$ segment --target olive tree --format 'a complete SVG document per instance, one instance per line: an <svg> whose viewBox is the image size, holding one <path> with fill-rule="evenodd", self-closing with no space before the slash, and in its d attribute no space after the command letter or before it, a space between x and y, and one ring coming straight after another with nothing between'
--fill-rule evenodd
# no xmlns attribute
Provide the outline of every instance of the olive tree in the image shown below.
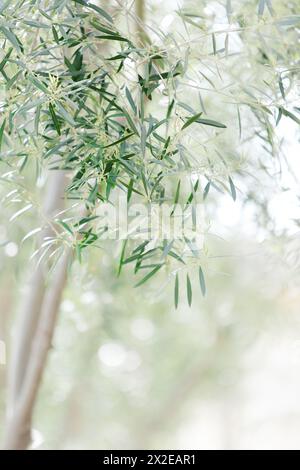
<svg viewBox="0 0 300 470"><path fill-rule="evenodd" d="M40 224L31 227L23 239L35 239L35 249L30 262L28 286L21 304L10 356L8 414L5 447L17 449L25 448L29 445L32 415L53 335L62 295L73 259L84 262L85 252L91 246L102 246L119 253L118 276L130 263L138 277L136 285L141 286L160 271L165 271L167 279L174 281L174 302L177 307L183 284L189 306L193 298L192 273L197 272L199 288L204 296L207 288L205 274L211 256L206 241L209 234L210 214L219 194L236 200L239 195L263 208L263 184L281 163L280 141L274 129L283 116L299 125L298 108L293 108L299 57L296 45L298 19L296 2L247 1L240 5L203 1L200 6L188 1L176 14L179 20L177 31L171 33L145 19L145 3L137 0L135 12L130 3L117 2L109 7L83 0L45 1L20 1L2 3L0 32L3 49L0 66L2 91L0 141L3 184L8 187L7 200L17 205L12 221L34 212L39 216ZM253 175L261 175L261 197L253 188ZM221 8L224 27L219 28L216 5Z"/></svg>

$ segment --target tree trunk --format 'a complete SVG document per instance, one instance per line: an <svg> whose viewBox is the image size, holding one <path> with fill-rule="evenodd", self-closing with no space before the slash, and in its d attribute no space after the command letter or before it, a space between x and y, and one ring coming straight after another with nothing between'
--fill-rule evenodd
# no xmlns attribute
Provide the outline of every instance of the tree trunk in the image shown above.
<svg viewBox="0 0 300 470"><path fill-rule="evenodd" d="M46 363L48 352L51 346L55 325L61 299L67 277L68 264L71 258L72 252L70 248L67 248L54 269L52 282L45 294L38 324L35 333L30 356L30 361L27 365L26 374L24 378L20 394L17 399L13 412L8 422L6 433L4 449L26 449L30 442L31 436L30 434L33 409L41 381L44 368Z"/></svg>
<svg viewBox="0 0 300 470"><path fill-rule="evenodd" d="M41 370L36 370L45 364L47 352L52 338L55 320L66 279L67 260L71 254L67 249L51 275L55 278L46 291L46 278L47 262L41 262L38 267L33 268L33 270L19 316L19 323L13 337L13 349L9 372L7 426L5 440L5 448L20 449L26 448L30 441L30 432L33 404L32 397L36 395L41 378ZM46 196L44 202L43 215L47 220L47 224L42 233L40 240L40 245L45 238L54 235L51 225L53 218L62 208L65 185L65 173L61 171L52 171L49 177ZM43 344L38 338L42 334Z"/></svg>

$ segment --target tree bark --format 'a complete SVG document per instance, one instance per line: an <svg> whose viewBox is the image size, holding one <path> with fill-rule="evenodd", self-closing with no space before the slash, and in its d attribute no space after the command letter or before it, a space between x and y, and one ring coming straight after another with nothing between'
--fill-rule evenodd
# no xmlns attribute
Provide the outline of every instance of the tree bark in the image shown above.
<svg viewBox="0 0 300 470"><path fill-rule="evenodd" d="M53 272L53 279L44 297L42 307L40 318L36 329L30 356L30 361L27 365L26 374L22 386L21 393L18 397L14 410L8 422L5 439L4 448L15 450L26 449L30 443L31 437L31 424L34 405L41 381L44 368L46 363L48 352L51 346L57 316L62 295L67 277L68 265L73 251L69 248L66 249Z"/></svg>
<svg viewBox="0 0 300 470"><path fill-rule="evenodd" d="M29 377L33 376L32 368L38 359L34 356L39 353L36 345L42 326L46 321L45 316L48 315L49 326L47 331L52 335L51 329L53 324L53 320L56 316L66 278L64 271L65 253L54 270L56 278L46 292L46 280L47 262L41 262L38 267L34 267L30 278L19 316L19 322L13 337L13 350L9 368L8 391L7 424L5 443L5 447L19 449L28 447L30 439L30 431L33 403L28 404ZM46 226L42 232L40 239L40 246L46 238L54 235L51 223L53 219L63 206L63 197L66 184L64 171L54 171L49 174L43 208L43 215L46 220ZM40 381L40 377L35 379L37 387ZM62 284L58 285L56 279L60 279ZM40 356L45 361L44 356Z"/></svg>

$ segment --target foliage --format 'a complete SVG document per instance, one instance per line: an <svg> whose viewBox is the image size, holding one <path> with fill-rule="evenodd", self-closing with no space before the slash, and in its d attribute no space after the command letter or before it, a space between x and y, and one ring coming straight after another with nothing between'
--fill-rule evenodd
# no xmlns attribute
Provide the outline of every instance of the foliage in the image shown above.
<svg viewBox="0 0 300 470"><path fill-rule="evenodd" d="M56 246L58 255L65 244L75 245L79 260L84 249L92 244L98 247L108 228L100 222L97 210L104 202L115 204L117 193L126 193L128 204L138 201L145 203L179 202L184 205L189 217L193 217L193 207L200 201L206 208L213 193L229 194L234 200L243 195L261 205L263 200L252 189L253 175L275 173L280 165L280 145L273 130L284 116L299 124L298 108L293 106L294 81L297 77L299 60L297 37L299 19L296 3L260 1L257 10L256 2L248 1L241 5L228 1L223 9L227 24L221 29L216 27L216 12L207 15L204 8L212 2L203 2L198 8L191 2L177 12L183 27L173 34L157 29L155 35L150 27L144 40L126 31L123 18L85 0L51 2L22 0L14 2L5 2L1 8L1 28L3 50L0 66L3 93L0 135L2 165L9 167L1 179L17 188L22 204L13 217L17 218L38 205L23 178L32 184L34 167L37 179L45 168L67 170L71 178L66 191L70 204L56 221L57 235L49 242ZM119 272L126 264L133 263L135 273L142 272L137 285L143 284L164 267L171 277L175 277L175 305L178 304L179 280L178 273L182 271L185 278L188 304L192 303L192 289L189 272L195 268L199 273L199 285L204 296L206 289L204 277L210 255L206 242L199 248L191 239L139 241L122 242ZM87 209L86 216L80 216L78 207L83 201ZM254 154L250 144L254 142L261 147ZM208 237L208 224L204 223L202 236ZM228 125L234 115L235 129ZM33 236L38 232L30 231L26 236ZM241 190L236 184L236 177L241 183ZM8 199L17 197L13 192ZM48 241L43 250L50 248Z"/></svg>

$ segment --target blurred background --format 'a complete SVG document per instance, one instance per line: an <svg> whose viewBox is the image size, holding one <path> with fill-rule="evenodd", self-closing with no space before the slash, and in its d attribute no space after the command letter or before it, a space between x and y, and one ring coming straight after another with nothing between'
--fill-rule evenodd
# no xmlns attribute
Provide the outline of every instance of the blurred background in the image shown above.
<svg viewBox="0 0 300 470"><path fill-rule="evenodd" d="M300 324L299 311L300 247L299 228L300 218L299 197L299 125L284 118L276 129L275 138L280 141L280 155L286 155L282 165L292 171L283 171L279 182L272 177L258 182L251 178L251 191L247 192L237 178L240 196L235 203L229 196L215 192L207 202L207 215L211 224L206 243L209 248L209 262L206 272L207 294L204 298L194 288L192 308L188 307L184 287L180 292L179 307L175 311L173 284L167 283L164 274L160 274L144 288L133 288L136 280L130 269L123 271L120 277L116 276L119 252L110 241L88 249L81 264L74 261L61 306L58 325L35 412L33 448L48 449L300 449ZM31 239L22 241L28 232L37 225L37 214L29 212L8 223L16 210L18 200L7 199L8 189L4 184L0 189L1 204L0 211L0 340L9 346L13 321L21 301L28 262L35 244ZM179 16L174 13L175 2L150 0L147 4L147 17L166 28L180 31L183 27ZM237 119L230 109L226 120L232 122L225 148L249 159L264 155L259 138L236 148ZM201 14L216 24L221 24L226 15L225 2L201 2ZM4 362L0 367L0 437L4 432L7 368ZM215 96L203 91L202 98L208 108L215 109ZM257 125L246 109L243 117L248 132ZM258 1L242 5L255 13ZM196 2L182 2L177 6L195 8ZM286 2L276 2L274 7L283 8ZM276 175L276 163L267 162L273 170ZM224 149L224 140L214 144ZM192 280L193 286L198 282L196 273ZM256 172L250 164L247 169Z"/></svg>

